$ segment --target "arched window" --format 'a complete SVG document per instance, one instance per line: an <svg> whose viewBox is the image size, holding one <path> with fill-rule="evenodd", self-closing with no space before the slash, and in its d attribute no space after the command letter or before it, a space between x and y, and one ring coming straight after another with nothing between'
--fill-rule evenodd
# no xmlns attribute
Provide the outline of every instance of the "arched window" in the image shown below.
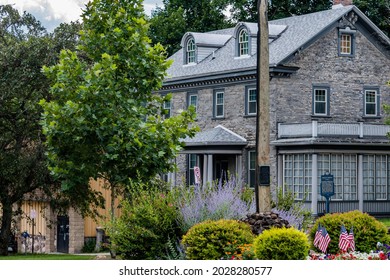
<svg viewBox="0 0 390 280"><path fill-rule="evenodd" d="M238 45L239 49L239 56L248 55L249 53L249 39L247 31L244 29L242 29L239 33Z"/></svg>
<svg viewBox="0 0 390 280"><path fill-rule="evenodd" d="M192 38L187 41L186 56L186 62L187 64L194 63L196 62L195 57L195 47L196 49L195 43L193 38Z"/></svg>

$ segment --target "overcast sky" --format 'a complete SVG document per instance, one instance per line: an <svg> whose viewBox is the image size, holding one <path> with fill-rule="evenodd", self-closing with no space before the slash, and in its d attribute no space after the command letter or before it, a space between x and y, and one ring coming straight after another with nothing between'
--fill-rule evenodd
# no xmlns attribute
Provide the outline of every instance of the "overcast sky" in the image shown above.
<svg viewBox="0 0 390 280"><path fill-rule="evenodd" d="M13 4L15 8L21 12L25 11L31 14L41 22L44 27L49 31L47 32L52 32L60 23L65 22L75 21L79 18L84 7L88 0L0 0L0 5ZM150 15L151 10L157 6L162 6L162 0L144 0L144 6L146 14Z"/></svg>

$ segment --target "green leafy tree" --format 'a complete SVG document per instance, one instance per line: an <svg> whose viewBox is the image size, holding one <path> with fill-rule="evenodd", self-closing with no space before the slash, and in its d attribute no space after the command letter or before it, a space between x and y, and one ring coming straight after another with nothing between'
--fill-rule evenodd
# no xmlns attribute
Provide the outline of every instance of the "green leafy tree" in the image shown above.
<svg viewBox="0 0 390 280"><path fill-rule="evenodd" d="M93 0L88 3L82 16L84 28L81 33L79 49L88 62L79 58L80 52L62 51L58 65L44 68L44 72L52 81L51 92L54 99L40 101L44 111L42 119L43 130L45 135L50 169L62 183L62 190L80 205L83 214L91 208L83 195L94 196L88 183L91 178L105 180L112 193L112 201L130 180L147 180L159 174L172 170L171 159L175 158L182 147L181 139L194 134L197 128L189 126L194 119L194 110L189 110L168 118L164 118L163 103L169 101L170 95L161 97L153 93L161 87L166 70L169 66L163 47L159 44L151 46L141 0ZM112 218L116 209L112 208Z"/></svg>
<svg viewBox="0 0 390 280"><path fill-rule="evenodd" d="M359 8L365 15L369 17L371 21L375 24L388 36L390 36L390 0L354 0L353 4Z"/></svg>
<svg viewBox="0 0 390 280"><path fill-rule="evenodd" d="M41 98L50 98L48 80L41 71L43 65L54 64L58 56L57 50L65 45L70 46L77 39L65 30L70 30L64 25L62 34L57 33L49 34L32 15L25 13L21 15L10 5L1 5L0 10L0 147L0 209L1 213L0 222L0 255L8 255L8 244L11 233L14 214L21 214L21 210L16 207L28 195L33 200L38 192L41 196L55 197L58 187L53 180L47 168L43 144L43 137L39 123L42 108L37 104Z"/></svg>
<svg viewBox="0 0 390 280"><path fill-rule="evenodd" d="M301 15L325 10L330 9L333 4L333 0L268 0L268 16L269 20L279 19L296 15ZM390 2L387 0L354 0L352 4L356 6L366 15L383 31L390 37ZM257 14L256 5L258 0L240 0L230 1L231 7L230 11L234 21L248 21L253 22L257 21Z"/></svg>

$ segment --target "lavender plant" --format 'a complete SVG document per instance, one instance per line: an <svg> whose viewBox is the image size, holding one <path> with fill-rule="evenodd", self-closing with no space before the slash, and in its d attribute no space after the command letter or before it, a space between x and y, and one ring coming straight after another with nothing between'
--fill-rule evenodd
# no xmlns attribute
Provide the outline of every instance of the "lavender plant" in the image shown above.
<svg viewBox="0 0 390 280"><path fill-rule="evenodd" d="M208 220L230 219L234 219L238 220L245 217L247 214L255 212L254 194L250 199L246 199L244 194L247 194L247 188L242 186L233 176L227 181L220 180L216 183L209 185L205 185L193 186L189 188L181 188L180 192L179 203L180 218L179 222L181 229L185 232L195 224Z"/></svg>
<svg viewBox="0 0 390 280"><path fill-rule="evenodd" d="M289 224L297 229L301 230L303 226L304 220L304 215L303 215L294 209L286 210L275 208L273 208L272 211L273 212L278 214L280 218L284 218L283 219L288 221Z"/></svg>
<svg viewBox="0 0 390 280"><path fill-rule="evenodd" d="M306 230L308 225L312 222L311 212L304 207L303 201L295 201L295 196L293 192L289 188L277 187L273 195L273 206L272 211L278 214L282 218L288 221L290 225L300 230Z"/></svg>

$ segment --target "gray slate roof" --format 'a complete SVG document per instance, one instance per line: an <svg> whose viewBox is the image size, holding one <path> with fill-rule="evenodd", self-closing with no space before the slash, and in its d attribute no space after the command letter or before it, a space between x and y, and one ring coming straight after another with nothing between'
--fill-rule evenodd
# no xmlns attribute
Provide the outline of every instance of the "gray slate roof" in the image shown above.
<svg viewBox="0 0 390 280"><path fill-rule="evenodd" d="M219 125L212 129L199 132L192 138L188 138L184 139L186 146L205 146L226 145L247 145L247 140L239 135L235 133L221 125Z"/></svg>
<svg viewBox="0 0 390 280"><path fill-rule="evenodd" d="M338 21L341 17L353 10L372 28L390 44L390 40L354 5L347 6L299 16L295 16L283 19L269 21L269 33L270 37L269 54L269 62L271 67L274 66L283 65L294 53L303 48L308 44ZM216 75L228 72L239 72L256 69L257 59L255 54L246 58L234 58L235 42L234 33L237 27L209 32L202 38L201 32L196 34L197 38L202 41L212 34L230 35L230 39L227 40L226 44L195 65L183 65L183 48L177 52L168 59L173 59L173 63L167 72L166 83L189 78L201 77L205 75ZM257 34L257 23L238 23L246 25L251 35ZM256 41L256 36L251 39Z"/></svg>

